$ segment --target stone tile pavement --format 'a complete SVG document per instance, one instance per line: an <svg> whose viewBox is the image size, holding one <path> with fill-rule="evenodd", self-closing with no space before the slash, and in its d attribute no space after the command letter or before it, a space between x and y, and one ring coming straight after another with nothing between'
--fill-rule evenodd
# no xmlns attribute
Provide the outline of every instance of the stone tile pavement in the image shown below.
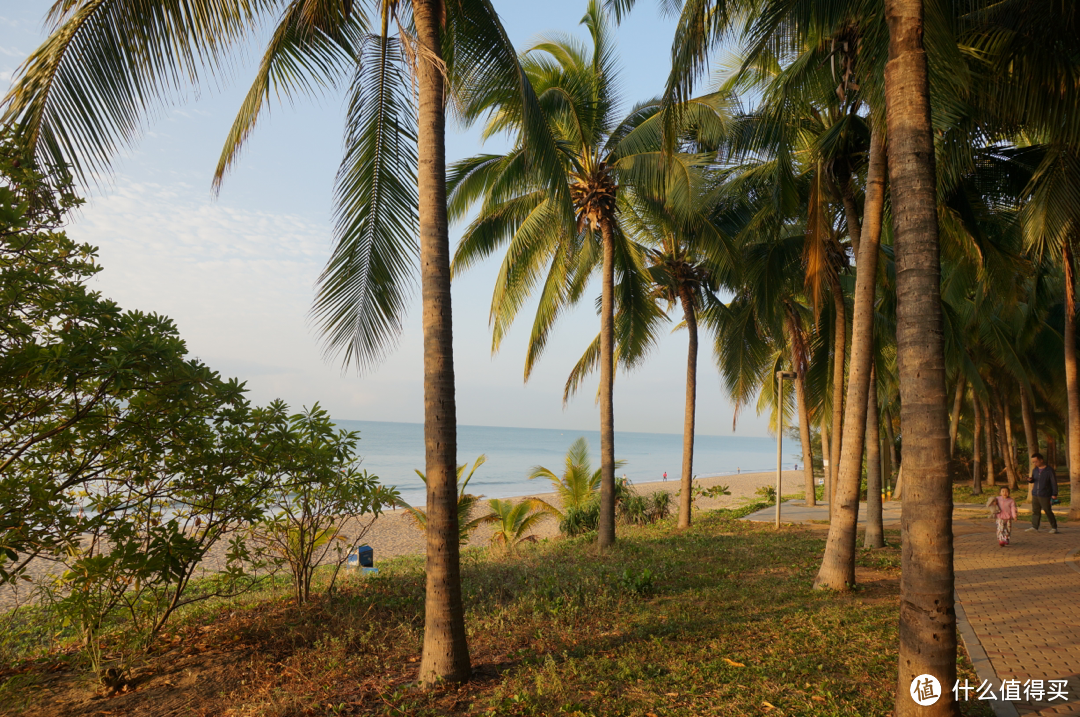
<svg viewBox="0 0 1080 717"><path fill-rule="evenodd" d="M1080 524L1059 523L1061 533L1049 535L1045 521L1040 532L1024 532L1030 525L1023 515L1014 525L1011 546L1001 549L996 540L994 523L986 518L985 507L961 505L954 511L954 561L959 631L981 679L990 680L998 697L1001 680L1018 680L1021 686L1029 680L1066 680L1069 700L1037 701L1014 700L993 702L994 710L1000 717L1080 715L1080 563ZM782 504L782 523L821 522L829 516L826 504L810 508L798 500ZM885 502L882 521L890 528L899 527L900 503ZM774 521L774 507L746 516L746 520L765 522ZM860 506L860 525L865 515L865 503Z"/></svg>
<svg viewBox="0 0 1080 717"><path fill-rule="evenodd" d="M1059 534L1048 534L1045 524L1040 532L1024 532L1029 525L1022 520L1015 523L1010 547L1002 548L996 542L993 525L988 519L981 527L954 538L954 559L956 592L968 622L999 680L1067 680L1069 701L1011 701L1020 715L1080 715L1080 569L1073 560L1080 547L1080 527L1063 524Z"/></svg>

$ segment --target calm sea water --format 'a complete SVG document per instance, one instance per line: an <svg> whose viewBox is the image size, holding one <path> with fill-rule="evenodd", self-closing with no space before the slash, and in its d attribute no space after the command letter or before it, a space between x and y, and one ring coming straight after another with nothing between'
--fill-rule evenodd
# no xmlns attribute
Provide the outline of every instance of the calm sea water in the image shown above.
<svg viewBox="0 0 1080 717"><path fill-rule="evenodd" d="M590 431L472 426L460 425L458 429L458 463L472 463L481 453L487 456L487 462L477 470L468 486L470 491L493 499L550 491L549 483L541 480L531 481L526 477L533 466L544 465L561 476L567 449L581 435L588 441L594 469L599 467L599 431ZM381 478L383 483L397 486L408 503L415 505L425 503L424 485L414 470L424 470L423 424L338 420L339 427L360 432L359 451L363 458L363 467ZM695 475L702 476L775 470L776 444L774 438L697 435L695 442ZM662 480L665 470L669 481L678 481L681 473L682 435L616 432L616 458L627 462L619 471L635 483ZM797 442L785 438L783 468L790 470L799 459L800 449Z"/></svg>

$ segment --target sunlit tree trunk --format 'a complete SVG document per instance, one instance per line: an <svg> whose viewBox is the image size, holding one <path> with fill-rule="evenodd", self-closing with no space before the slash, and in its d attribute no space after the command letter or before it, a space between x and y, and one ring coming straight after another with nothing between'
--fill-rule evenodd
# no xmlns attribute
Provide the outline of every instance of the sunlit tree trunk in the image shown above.
<svg viewBox="0 0 1080 717"><path fill-rule="evenodd" d="M864 539L864 548L879 548L884 547L882 504L882 465L880 447L880 426L877 397L875 369L871 370L871 388L869 392L866 419L866 435L867 507L866 529Z"/></svg>
<svg viewBox="0 0 1080 717"><path fill-rule="evenodd" d="M692 500L693 456L695 432L696 391L696 375L698 352L698 329L694 298L690 288L683 285L680 289L680 299L689 336L687 360L686 389L684 415L682 471L680 491L680 500L678 526L682 528L690 527L691 522Z"/></svg>
<svg viewBox="0 0 1080 717"><path fill-rule="evenodd" d="M891 493L893 485L893 477L894 467L891 459L886 432L880 432L882 471L882 480L887 496ZM887 424L888 416L882 416L879 410L879 426L883 418Z"/></svg>
<svg viewBox="0 0 1080 717"><path fill-rule="evenodd" d="M804 484L805 501L807 506L816 506L816 488L813 463L813 454L809 408L807 401L806 382L807 362L805 356L799 356L796 347L804 345L801 327L796 317L789 311L785 321L789 345L792 351L792 364L797 373L795 380L797 406L799 421L800 439L803 457Z"/></svg>
<svg viewBox="0 0 1080 717"><path fill-rule="evenodd" d="M963 398L964 390L966 386L966 380L962 375L958 377L957 382L952 412L950 419L949 440L950 459L955 457L955 447Z"/></svg>
<svg viewBox="0 0 1080 717"><path fill-rule="evenodd" d="M899 485L899 479L900 461L897 449L893 427L891 411L887 410L884 413L884 419L886 447L889 456L890 472L886 479L893 485L893 496L899 499L897 488Z"/></svg>
<svg viewBox="0 0 1080 717"><path fill-rule="evenodd" d="M836 501L823 560L815 582L816 588L849 589L855 584L855 560L860 489L869 394L872 387L874 318L881 219L883 209L886 165L879 127L877 131L872 131L865 208L865 231L861 238L853 304L854 308L847 399L847 415L844 423L838 484L835 490ZM849 227L858 226L858 216L850 216Z"/></svg>
<svg viewBox="0 0 1080 717"><path fill-rule="evenodd" d="M934 147L927 60L923 45L923 0L885 0L885 13L889 31L889 57L884 75L888 122L888 164L894 222L897 306L897 352L903 440L904 498L902 512L902 551L899 654L895 717L953 717L959 713L950 688L955 683L957 654L952 531L952 495L948 472L948 414L945 375L943 316L940 298L940 259L938 237ZM935 675L942 687L942 697L932 706L918 706L910 692L915 677L924 674Z"/></svg>
<svg viewBox="0 0 1080 717"><path fill-rule="evenodd" d="M1075 293L1075 283L1071 244L1067 239L1063 258L1065 269L1065 320L1064 331L1066 384L1068 411L1067 440L1066 445L1070 484L1070 495L1080 496L1080 378L1078 378L1077 353L1077 344L1075 330L1076 316ZM1080 520L1080 500L1070 500L1069 520Z"/></svg>
<svg viewBox="0 0 1080 717"><path fill-rule="evenodd" d="M829 491L830 519L835 516L836 495L842 446L844 385L844 380L846 357L846 305L841 285L838 279L831 283L835 314L833 382L832 387L832 412Z"/></svg>
<svg viewBox="0 0 1080 717"><path fill-rule="evenodd" d="M829 511L829 518L831 522L833 512L834 504L831 498L831 460L830 453L831 449L829 432L823 410L820 427L820 438L823 461L823 500L827 502Z"/></svg>
<svg viewBox="0 0 1080 717"><path fill-rule="evenodd" d="M610 547L615 541L615 468L613 394L614 368L614 234L610 218L601 222L603 246L600 351L600 422L601 468L600 511L598 530L598 545L602 548Z"/></svg>
<svg viewBox="0 0 1080 717"><path fill-rule="evenodd" d="M471 674L460 584L456 470L456 418L450 277L450 255L446 205L444 82L440 33L442 10L439 0L413 0L413 15L420 52L417 64L419 165L418 176L424 358L425 456L427 484L426 585L424 646L419 676L421 683L431 686L440 681L463 681Z"/></svg>

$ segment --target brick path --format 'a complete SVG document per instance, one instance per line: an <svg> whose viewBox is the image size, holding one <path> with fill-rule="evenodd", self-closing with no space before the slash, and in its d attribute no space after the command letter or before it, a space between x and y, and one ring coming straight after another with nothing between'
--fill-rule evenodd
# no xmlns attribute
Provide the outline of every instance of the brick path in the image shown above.
<svg viewBox="0 0 1080 717"><path fill-rule="evenodd" d="M1050 535L1045 524L1039 533L1023 532L1030 525L1023 519L1014 524L1012 545L1001 549L995 540L993 523L987 520L973 532L955 536L956 591L968 619L999 680L1068 679L1070 702L1011 702L1021 715L1080 715L1080 569L1070 556L1080 548L1080 528L1063 523L1060 534Z"/></svg>

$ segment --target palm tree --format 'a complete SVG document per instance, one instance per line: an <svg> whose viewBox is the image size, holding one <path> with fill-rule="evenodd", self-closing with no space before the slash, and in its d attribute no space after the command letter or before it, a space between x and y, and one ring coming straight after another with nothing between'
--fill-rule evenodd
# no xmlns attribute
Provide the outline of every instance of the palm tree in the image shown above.
<svg viewBox="0 0 1080 717"><path fill-rule="evenodd" d="M462 271L505 244L509 244L492 301L493 350L497 350L504 334L525 299L540 281L545 264L548 268L526 358L526 381L546 344L553 323L566 307L580 299L594 270L599 269L601 278L600 333L587 355L591 364L600 364L601 504L598 544L605 548L615 541L614 383L616 331L625 350L618 359L632 366L656 340L649 332L657 309L649 299L643 256L624 234L618 220L618 194L637 186L675 201L693 196L689 168L664 173L659 102L639 104L625 118L618 118L617 70L608 21L599 0L591 0L582 21L590 31L591 47L560 36L543 38L526 51L520 61L547 119L550 134L558 139L563 181L553 186L547 174L539 177L523 156L521 113L505 106L502 96L495 92L468 108L471 117L490 115L486 135L509 131L517 144L505 155L481 155L455 164L449 179L451 218L462 218L474 203L481 202L479 216L467 227L454 258L455 271ZM687 103L697 131L704 135L724 123L723 100L713 97ZM679 179L683 183L671 188L665 182Z"/></svg>
<svg viewBox="0 0 1080 717"><path fill-rule="evenodd" d="M565 468L561 476L550 469L539 465L534 467L528 476L529 480L542 478L548 480L559 497L560 508L544 503L548 510L560 519L564 517L564 513L570 509L583 507L593 499L601 483L602 473L601 469L592 470L587 440L583 437L579 437L570 445L565 458ZM616 467L621 467L626 462L617 460Z"/></svg>
<svg viewBox="0 0 1080 717"><path fill-rule="evenodd" d="M827 545L814 587L845 589L855 584L855 559L858 515L863 453L870 395L876 388L872 385L874 317L878 280L877 269L885 184L885 157L881 130L872 131L866 189L865 226L860 229L856 210L848 210L848 224L853 243L857 246L859 271L856 280L847 405L835 500Z"/></svg>
<svg viewBox="0 0 1080 717"><path fill-rule="evenodd" d="M467 463L459 465L456 470L457 490L456 510L458 541L459 546L463 546L468 543L471 533L485 521L481 518L471 519L471 515L479 501L485 496L466 493L466 488L476 470L486 462L486 455L482 454L477 458L467 476L462 480ZM403 501L397 501L396 505L404 509L406 513L417 527L426 534L428 529L428 516L424 510L411 506ZM422 471L414 470L427 486L427 477Z"/></svg>
<svg viewBox="0 0 1080 717"><path fill-rule="evenodd" d="M456 516L456 427L450 296L450 257L445 198L445 106L449 95L467 104L477 87L500 90L505 104L516 108L536 171L551 168L554 150L514 51L489 0L192 0L166 2L74 0L55 4L49 16L53 33L28 59L5 100L4 123L10 123L43 165L71 165L81 178L108 167L118 146L135 141L146 117L162 98L183 88L184 78L196 82L229 69L229 51L256 33L266 15L279 15L258 73L228 137L214 181L220 181L254 127L272 93L289 98L328 87L347 86L350 100L343 161L338 172L335 200L337 246L321 279L315 310L330 353L343 353L346 360L367 368L378 362L395 342L408 301L412 274L419 262L423 313L425 425L428 521L426 628L420 679L423 684L466 679L470 671L460 590Z"/></svg>
<svg viewBox="0 0 1080 717"><path fill-rule="evenodd" d="M688 332L688 344L684 411L683 444L678 527L687 528L691 525L692 503L693 456L695 432L699 327L703 314L713 310L721 304L717 296L719 271L730 264L735 251L724 232L717 224L710 205L712 196L700 196L694 203L694 214L692 218L677 217L661 198L654 198L640 192L628 192L623 195L621 220L624 230L640 244L649 264L647 271L654 299L665 305L665 314L678 305L682 312L682 324ZM582 379L582 367L588 366L583 359L571 376L568 387L575 387ZM634 353L621 346L616 346L619 353Z"/></svg>
<svg viewBox="0 0 1080 717"><path fill-rule="evenodd" d="M482 522L495 524L496 527L491 539L492 545L499 544L510 554L515 553L518 545L522 542L535 540L535 536L526 536L527 532L537 525L546 516L545 503L534 499L526 499L516 504L509 500L492 499L487 502L492 512L480 519Z"/></svg>
<svg viewBox="0 0 1080 717"><path fill-rule="evenodd" d="M944 685L953 684L956 672L956 621L953 603L952 493L948 473L948 424L940 282L934 136L931 121L929 69L923 44L924 18L922 0L885 0L885 14L889 30L889 62L885 72L884 94L888 108L888 164L895 232L898 364L904 437L905 497L902 512L902 555L899 668L895 713L899 717L910 715L953 715L958 710L948 690L933 706L917 706L909 689L916 676L931 673Z"/></svg>

